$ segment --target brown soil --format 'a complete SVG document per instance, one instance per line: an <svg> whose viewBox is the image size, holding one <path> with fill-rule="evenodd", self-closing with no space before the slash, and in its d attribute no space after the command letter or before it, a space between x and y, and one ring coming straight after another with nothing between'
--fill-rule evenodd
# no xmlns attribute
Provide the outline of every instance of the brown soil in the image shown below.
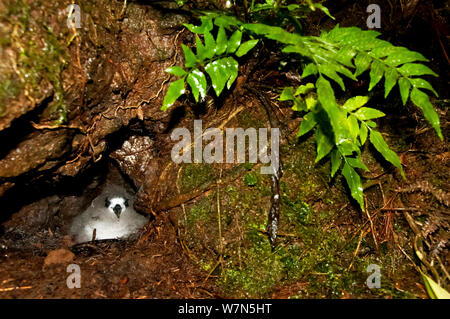
<svg viewBox="0 0 450 319"><path fill-rule="evenodd" d="M46 265L47 259L42 251L26 253L22 251L2 250L0 273L2 298L152 298L204 298L211 297L211 283L204 280L205 278L183 253L182 249L177 243L175 229L165 214L162 214L143 235L147 239L139 241L119 242L113 240L95 244L85 244L71 249L77 253L71 262L63 259L53 260L52 264ZM70 274L66 271L69 264L76 264L80 266L81 274L81 289L69 289L66 282Z"/></svg>

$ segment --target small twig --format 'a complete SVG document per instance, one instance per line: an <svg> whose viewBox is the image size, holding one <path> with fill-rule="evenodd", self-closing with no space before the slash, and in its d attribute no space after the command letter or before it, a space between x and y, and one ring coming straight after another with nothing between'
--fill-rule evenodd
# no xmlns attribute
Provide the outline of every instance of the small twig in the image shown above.
<svg viewBox="0 0 450 319"><path fill-rule="evenodd" d="M127 0L124 0L123 6L120 14L119 18L122 18L125 12L127 5Z"/></svg>
<svg viewBox="0 0 450 319"><path fill-rule="evenodd" d="M220 264L222 264L221 256L219 256L219 260L217 262L211 270L206 277L203 282L204 284L211 276L212 278L212 274L219 265Z"/></svg>
<svg viewBox="0 0 450 319"><path fill-rule="evenodd" d="M222 167L219 174L219 178L217 182L217 209L218 227L219 247L219 263L220 261L222 272L223 270L223 246L222 235L221 214L220 193L220 186L222 175Z"/></svg>
<svg viewBox="0 0 450 319"><path fill-rule="evenodd" d="M400 250L406 257L411 263L416 270L420 273L421 273L421 270L420 269L413 260L403 249L398 243L397 246Z"/></svg>
<svg viewBox="0 0 450 319"><path fill-rule="evenodd" d="M425 254L422 248L423 245L422 238L421 234L416 234L415 238L414 239L414 247L417 256L425 267L432 273L437 283L440 284L440 277L438 273L435 268L431 265L425 257Z"/></svg>
<svg viewBox="0 0 450 319"><path fill-rule="evenodd" d="M47 129L51 130L64 129L72 129L77 130L84 134L86 134L86 133L85 129L80 126L72 125L54 125L38 124L31 121L31 125L36 129L41 130Z"/></svg>
<svg viewBox="0 0 450 319"><path fill-rule="evenodd" d="M446 276L449 281L450 279L450 275L447 270L446 268L439 257L440 256L436 256L437 262L438 260L439 265Z"/></svg>
<svg viewBox="0 0 450 319"><path fill-rule="evenodd" d="M353 265L354 259L355 259L359 251L360 246L362 241L362 239L364 235L364 231L362 229L359 237L359 240L356 248L354 252L352 260L348 268L347 267L347 271L351 271L350 270Z"/></svg>
<svg viewBox="0 0 450 319"><path fill-rule="evenodd" d="M396 207L398 208L382 208L379 210L384 211L420 211L420 209L416 208L400 207Z"/></svg>
<svg viewBox="0 0 450 319"><path fill-rule="evenodd" d="M378 243L376 237L374 225L371 217L368 211L367 206L367 200L365 197L365 212L368 217L370 224L371 231L372 235L376 248L377 252L379 250Z"/></svg>
<svg viewBox="0 0 450 319"><path fill-rule="evenodd" d="M181 194L180 185L179 187L180 174L182 170L183 166L180 166L180 167L177 173L177 178L176 183L177 189L179 194ZM187 216L184 203L181 204L181 205L183 213L185 225L187 225Z"/></svg>
<svg viewBox="0 0 450 319"><path fill-rule="evenodd" d="M16 290L25 290L30 289L33 287L31 286L23 286L21 287L12 287L4 288L0 288L0 292L6 292Z"/></svg>

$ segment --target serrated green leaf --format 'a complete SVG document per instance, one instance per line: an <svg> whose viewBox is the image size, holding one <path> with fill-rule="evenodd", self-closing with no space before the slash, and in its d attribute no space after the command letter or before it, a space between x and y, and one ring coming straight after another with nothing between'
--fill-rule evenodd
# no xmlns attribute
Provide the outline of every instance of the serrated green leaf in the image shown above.
<svg viewBox="0 0 450 319"><path fill-rule="evenodd" d="M231 57L226 57L221 59L213 61L206 65L205 69L211 79L212 85L218 97L227 84L228 89L229 89L238 76L238 62Z"/></svg>
<svg viewBox="0 0 450 319"><path fill-rule="evenodd" d="M334 91L329 81L320 76L316 83L318 99L320 103L328 115L334 132L335 137L336 145L338 145L348 138L348 126L346 112L339 107L336 102Z"/></svg>
<svg viewBox="0 0 450 319"><path fill-rule="evenodd" d="M352 166L354 168L359 168L364 170L368 172L369 170L367 166L362 162L360 158L346 158L346 160L350 166Z"/></svg>
<svg viewBox="0 0 450 319"><path fill-rule="evenodd" d="M335 69L333 65L331 64L326 64L324 65L319 65L318 69L320 73L324 74L325 75L329 78L333 80L337 83L338 83L342 90L345 91L345 86L343 81L341 77L337 74Z"/></svg>
<svg viewBox="0 0 450 319"><path fill-rule="evenodd" d="M226 52L228 39L227 38L225 30L223 27L220 27L218 33L216 41L216 55L220 56L221 55L225 52Z"/></svg>
<svg viewBox="0 0 450 319"><path fill-rule="evenodd" d="M403 105L406 105L410 92L411 84L410 82L407 78L403 77L402 76L398 82Z"/></svg>
<svg viewBox="0 0 450 319"><path fill-rule="evenodd" d="M227 82L227 87L229 90L236 79L238 75L239 65L237 61L233 58L231 57L227 57L223 59L226 66L227 74L228 76L229 74L229 78Z"/></svg>
<svg viewBox="0 0 450 319"><path fill-rule="evenodd" d="M394 46L390 43L386 41L384 41L383 45L379 45L370 52L371 56L373 56L379 59L383 58L395 53L396 52L404 50L402 49L404 48Z"/></svg>
<svg viewBox="0 0 450 319"><path fill-rule="evenodd" d="M205 68L205 69L209 76L211 80L213 88L217 96L219 96L224 88L229 78L230 74L226 71L226 67L227 67L222 59L208 63Z"/></svg>
<svg viewBox="0 0 450 319"><path fill-rule="evenodd" d="M416 61L421 61L426 62L430 61L427 59L421 54L417 52L411 51L405 48L404 50L400 50L389 55L384 61L387 65L395 67L399 65Z"/></svg>
<svg viewBox="0 0 450 319"><path fill-rule="evenodd" d="M308 76L317 74L318 72L316 65L312 63L310 63L305 67L301 76L303 78L308 77Z"/></svg>
<svg viewBox="0 0 450 319"><path fill-rule="evenodd" d="M185 92L185 78L182 78L178 80L171 83L164 98L163 105L161 109L164 111L166 110L173 105L176 100Z"/></svg>
<svg viewBox="0 0 450 319"><path fill-rule="evenodd" d="M354 68L352 61L356 54L357 53L354 48L350 46L346 46L340 50L336 56L336 60L344 65L349 67Z"/></svg>
<svg viewBox="0 0 450 319"><path fill-rule="evenodd" d="M294 95L296 95L296 96L300 94L306 94L315 88L314 84L312 83L307 83L306 85L302 85L297 88Z"/></svg>
<svg viewBox="0 0 450 319"><path fill-rule="evenodd" d="M309 56L311 52L312 51L308 51L308 50L304 45L300 45L296 44L298 45L289 45L282 49L282 52L285 53L296 53L303 56Z"/></svg>
<svg viewBox="0 0 450 319"><path fill-rule="evenodd" d="M361 151L360 150L356 143L352 143L354 142L349 139L347 139L343 141L338 145L337 145L339 152L344 156L350 156L354 153L360 154Z"/></svg>
<svg viewBox="0 0 450 319"><path fill-rule="evenodd" d="M273 5L271 0L266 0L266 3L264 4L256 4L252 10L253 14L254 13L264 10L269 10L274 9L274 5Z"/></svg>
<svg viewBox="0 0 450 319"><path fill-rule="evenodd" d="M183 24L183 26L185 26L190 32L194 33L199 34L203 32L203 30L200 26L196 26L192 24Z"/></svg>
<svg viewBox="0 0 450 319"><path fill-rule="evenodd" d="M336 72L338 72L355 81L357 81L357 79L351 71L346 67L340 64L336 63L334 65Z"/></svg>
<svg viewBox="0 0 450 319"><path fill-rule="evenodd" d="M438 75L428 67L422 64L412 63L407 63L400 67L398 70L402 75L410 77L411 76L432 75L437 77Z"/></svg>
<svg viewBox="0 0 450 319"><path fill-rule="evenodd" d="M297 111L306 111L307 109L306 102L296 97L295 96L293 100L294 104L292 107L292 110Z"/></svg>
<svg viewBox="0 0 450 319"><path fill-rule="evenodd" d="M236 30L232 35L228 41L227 46L227 51L226 51L228 54L233 53L237 50L241 43L242 37L242 32L238 30Z"/></svg>
<svg viewBox="0 0 450 319"><path fill-rule="evenodd" d="M190 48L183 44L182 45L182 49L184 54L185 60L185 67L187 68L191 68L195 66L197 60L195 55Z"/></svg>
<svg viewBox="0 0 450 319"><path fill-rule="evenodd" d="M212 35L209 31L206 31L204 34L205 46L205 57L208 59L210 59L215 55L216 51L216 43Z"/></svg>
<svg viewBox="0 0 450 319"><path fill-rule="evenodd" d="M345 163L342 172L342 173L346 180L347 184L349 187L352 197L357 201L360 206L362 210L364 210L363 191L363 189L361 181L359 176L355 170L346 162Z"/></svg>
<svg viewBox="0 0 450 319"><path fill-rule="evenodd" d="M204 27L204 31L208 31L208 32L212 31L214 26L213 25L212 18L207 16L203 16L200 18L202 22L202 26Z"/></svg>
<svg viewBox="0 0 450 319"><path fill-rule="evenodd" d="M391 44L387 42L382 40L376 39L380 34L380 33L372 30L364 31L356 27L350 27L342 28L338 26L325 35L325 39L340 43L342 45L348 45L353 46L360 51L364 51L369 50L373 48L382 44L385 46Z"/></svg>
<svg viewBox="0 0 450 319"><path fill-rule="evenodd" d="M320 161L323 158L330 153L334 146L333 141L332 143L331 137L324 133L320 127L316 130L316 135L317 155L315 161L316 163Z"/></svg>
<svg viewBox="0 0 450 319"><path fill-rule="evenodd" d="M237 55L235 56L241 57L248 53L258 42L260 40L254 39L256 40L250 40L243 43L239 46L239 48L235 54Z"/></svg>
<svg viewBox="0 0 450 319"><path fill-rule="evenodd" d="M400 170L402 176L405 178L405 176L400 159L396 153L390 149L388 145L385 141L380 132L371 129L370 134L370 138L369 136L370 141L375 148L387 161L391 163L397 168Z"/></svg>
<svg viewBox="0 0 450 319"><path fill-rule="evenodd" d="M227 16L221 13L218 17L215 18L214 23L217 26L222 27L226 29L230 29L232 27L237 27L243 24L242 23L242 22L233 16Z"/></svg>
<svg viewBox="0 0 450 319"><path fill-rule="evenodd" d="M325 13L328 16L334 20L336 19L330 14L330 13L328 8L319 3L314 3L313 6L318 9Z"/></svg>
<svg viewBox="0 0 450 319"><path fill-rule="evenodd" d="M192 93L196 102L200 101L199 100L199 94L203 99L206 95L206 91L207 83L204 73L197 69L193 69L187 78L187 82L191 88Z"/></svg>
<svg viewBox="0 0 450 319"><path fill-rule="evenodd" d="M304 116L302 121L300 125L299 132L298 131L297 137L300 137L307 133L316 126L317 123L315 118L314 113L310 112L311 113L308 113Z"/></svg>
<svg viewBox="0 0 450 319"><path fill-rule="evenodd" d="M371 91L375 86L382 78L384 74L385 70L385 69L384 65L380 62L376 60L374 60L371 67L370 78L369 91Z"/></svg>
<svg viewBox="0 0 450 319"><path fill-rule="evenodd" d="M331 177L335 177L334 176L339 169L341 165L342 161L342 158L340 154L337 150L333 150L331 154Z"/></svg>
<svg viewBox="0 0 450 319"><path fill-rule="evenodd" d="M360 53L356 56L355 60L355 64L356 68L355 76L358 76L365 72L369 67L372 61L372 58L366 53Z"/></svg>
<svg viewBox="0 0 450 319"><path fill-rule="evenodd" d="M213 28L212 18L207 16L203 16L200 18L202 22L203 23L199 26L195 26L191 24L183 24L188 30L194 33L199 34L203 34L207 31L211 31Z"/></svg>
<svg viewBox="0 0 450 319"><path fill-rule="evenodd" d="M373 128L375 128L377 126L376 123L370 120L369 121L365 121L365 124L370 127Z"/></svg>
<svg viewBox="0 0 450 319"><path fill-rule="evenodd" d="M349 130L352 141L355 142L359 134L359 126L357 118L351 114L348 116Z"/></svg>
<svg viewBox="0 0 450 319"><path fill-rule="evenodd" d="M308 94L305 98L306 106L307 110L313 110L316 106L319 103L313 94Z"/></svg>
<svg viewBox="0 0 450 319"><path fill-rule="evenodd" d="M294 91L293 87L287 87L285 88L284 88L280 96L279 100L282 101L293 100L294 98Z"/></svg>
<svg viewBox="0 0 450 319"><path fill-rule="evenodd" d="M382 112L378 110L371 108L365 107L363 107L359 109L354 113L353 113L360 121L369 120L385 116L386 115Z"/></svg>
<svg viewBox="0 0 450 319"><path fill-rule="evenodd" d="M430 123L437 133L440 139L443 140L443 137L440 126L440 120L438 115L430 101L428 95L416 88L413 88L411 94L411 101L422 110L426 120Z"/></svg>
<svg viewBox="0 0 450 319"><path fill-rule="evenodd" d="M305 101L300 99L296 97L294 97L293 102L293 106L291 108L292 110L297 111L306 111L307 109Z"/></svg>
<svg viewBox="0 0 450 319"><path fill-rule="evenodd" d="M364 145L367 139L368 134L368 130L367 126L363 123L361 123L360 127L360 131L359 135L361 143L361 145Z"/></svg>
<svg viewBox="0 0 450 319"><path fill-rule="evenodd" d="M414 78L410 79L410 81L413 86L414 87L419 89L422 88L427 89L433 92L436 96L437 97L439 96L438 93L437 93L429 82L421 78Z"/></svg>
<svg viewBox="0 0 450 319"><path fill-rule="evenodd" d="M300 6L297 4L289 4L287 7L288 10L291 11L298 9Z"/></svg>
<svg viewBox="0 0 450 319"><path fill-rule="evenodd" d="M343 106L343 109L347 111L347 112L351 112L359 108L364 105L369 101L369 97L365 96L356 96L347 100Z"/></svg>
<svg viewBox="0 0 450 319"><path fill-rule="evenodd" d="M283 29L283 28L271 26L264 24L252 23L254 24L244 24L243 27L248 30L260 35L264 36L270 39L284 43L284 44L303 45L304 38L297 34L291 33Z"/></svg>
<svg viewBox="0 0 450 319"><path fill-rule="evenodd" d="M199 61L203 61L206 57L206 50L204 45L203 44L202 40L196 34L195 38L196 44L196 56Z"/></svg>
<svg viewBox="0 0 450 319"><path fill-rule="evenodd" d="M398 79L400 75L399 74L396 70L391 68L387 68L385 72L385 97L386 99L390 92L397 82Z"/></svg>
<svg viewBox="0 0 450 319"><path fill-rule="evenodd" d="M305 56L309 56L311 52L310 50L309 52L305 45L301 44L297 44L295 45L289 45L285 47L281 50L281 52L286 53L296 53Z"/></svg>
<svg viewBox="0 0 450 319"><path fill-rule="evenodd" d="M174 75L180 77L186 74L186 71L182 68L178 66L173 66L168 68L164 71L166 72Z"/></svg>

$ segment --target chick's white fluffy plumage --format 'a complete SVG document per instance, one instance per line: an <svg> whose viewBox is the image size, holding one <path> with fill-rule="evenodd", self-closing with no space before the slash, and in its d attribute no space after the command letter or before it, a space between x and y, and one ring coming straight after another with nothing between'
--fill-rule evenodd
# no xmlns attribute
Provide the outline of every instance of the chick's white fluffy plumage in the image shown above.
<svg viewBox="0 0 450 319"><path fill-rule="evenodd" d="M145 217L139 214L133 209L131 197L123 188L114 185L110 185L96 198L95 198L90 206L86 211L74 218L70 228L70 234L74 236L77 243L87 242L92 240L95 232L95 240L125 238L134 233L144 226L148 220Z"/></svg>

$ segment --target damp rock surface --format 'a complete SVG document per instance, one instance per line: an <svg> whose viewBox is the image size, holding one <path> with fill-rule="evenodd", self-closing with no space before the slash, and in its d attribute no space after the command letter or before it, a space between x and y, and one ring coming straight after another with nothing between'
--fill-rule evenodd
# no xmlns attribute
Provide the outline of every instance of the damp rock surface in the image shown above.
<svg viewBox="0 0 450 319"><path fill-rule="evenodd" d="M6 40L0 43L1 70L0 75L0 139L6 142L0 151L0 194L22 183L23 177L30 183L45 177L56 180L81 173L92 167L109 149L108 141L135 120L145 118L149 125L146 132L161 131L161 124L166 127L171 113L160 111L163 96L161 89L168 78L163 69L178 62L181 55L175 53L182 37L175 44L175 39L186 19L182 15L164 14L156 7L135 3L128 3L125 17L121 1L95 0L81 3L81 28L77 30L79 36L73 37L73 30L67 27L66 2L5 0L0 5L0 36Z"/></svg>

